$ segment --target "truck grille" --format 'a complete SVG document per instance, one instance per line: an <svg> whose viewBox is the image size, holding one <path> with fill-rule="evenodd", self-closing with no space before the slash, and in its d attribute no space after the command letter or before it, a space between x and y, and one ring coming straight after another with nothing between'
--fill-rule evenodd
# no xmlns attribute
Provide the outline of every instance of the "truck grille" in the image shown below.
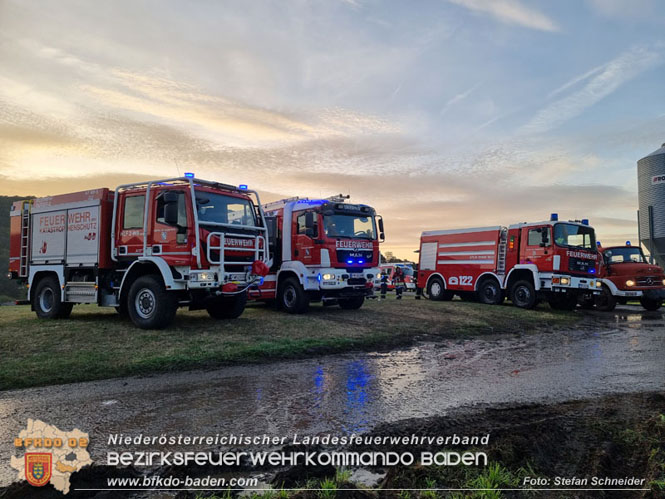
<svg viewBox="0 0 665 499"><path fill-rule="evenodd" d="M337 250L336 253L337 257L337 261L342 264L348 264L348 260L353 260L353 264L359 261L358 260L362 259L364 263L370 263L373 259L373 250Z"/></svg>
<svg viewBox="0 0 665 499"><path fill-rule="evenodd" d="M590 273L590 269L591 270L595 268L595 261L586 259L574 258L569 258L569 268L568 270L577 272Z"/></svg>
<svg viewBox="0 0 665 499"><path fill-rule="evenodd" d="M645 287L652 286L662 286L662 279L655 276L649 276L647 277L640 277L636 279L637 286Z"/></svg>

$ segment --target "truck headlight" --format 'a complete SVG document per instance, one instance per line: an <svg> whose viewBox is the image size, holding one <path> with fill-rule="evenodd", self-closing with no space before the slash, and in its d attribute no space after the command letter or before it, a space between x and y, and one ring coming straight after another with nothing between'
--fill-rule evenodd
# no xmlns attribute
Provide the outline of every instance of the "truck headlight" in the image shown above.
<svg viewBox="0 0 665 499"><path fill-rule="evenodd" d="M602 286L602 282L600 281L596 281L595 285L597 289L598 288L601 288Z"/></svg>
<svg viewBox="0 0 665 499"><path fill-rule="evenodd" d="M190 273L190 280L196 282L214 282L216 279L216 274L213 272L200 272L195 273Z"/></svg>
<svg viewBox="0 0 665 499"><path fill-rule="evenodd" d="M569 285L570 283L570 278L566 277L561 277L560 280L560 284L563 285Z"/></svg>
<svg viewBox="0 0 665 499"><path fill-rule="evenodd" d="M662 282L663 284L664 286L665 284L665 280L664 278Z"/></svg>
<svg viewBox="0 0 665 499"><path fill-rule="evenodd" d="M635 286L635 281L631 280L627 280L626 282L626 286L631 287Z"/></svg>
<svg viewBox="0 0 665 499"><path fill-rule="evenodd" d="M323 280L335 280L335 275L330 273L325 273L327 274L323 274L322 277Z"/></svg>

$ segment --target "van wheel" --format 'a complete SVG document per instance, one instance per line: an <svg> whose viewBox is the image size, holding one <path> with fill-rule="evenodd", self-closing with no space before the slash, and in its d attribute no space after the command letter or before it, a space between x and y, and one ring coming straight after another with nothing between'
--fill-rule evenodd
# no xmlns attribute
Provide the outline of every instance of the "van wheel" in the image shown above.
<svg viewBox="0 0 665 499"><path fill-rule="evenodd" d="M365 298L364 296L357 297L346 299L342 299L338 300L338 305L339 303L340 308L347 310L353 310L361 308L364 302Z"/></svg>
<svg viewBox="0 0 665 499"><path fill-rule="evenodd" d="M516 307L527 309L531 309L535 307L536 303L536 294L535 289L532 283L525 280L515 282L511 289L511 300Z"/></svg>
<svg viewBox="0 0 665 499"><path fill-rule="evenodd" d="M245 292L227 297L221 297L209 300L206 304L206 309L211 318L218 319L234 319L239 317L243 312L245 308L247 300L247 293Z"/></svg>
<svg viewBox="0 0 665 499"><path fill-rule="evenodd" d="M662 303L662 300L646 298L644 296L640 298L640 302L642 306L642 307L649 311L653 311L657 310L661 307Z"/></svg>
<svg viewBox="0 0 665 499"><path fill-rule="evenodd" d="M502 303L504 299L503 291L497 281L491 277L483 281L479 287L477 295L481 303L492 305L497 305Z"/></svg>
<svg viewBox="0 0 665 499"><path fill-rule="evenodd" d="M443 282L439 277L433 277L429 282L427 289L427 293L430 300L437 301L451 301L454 295L451 291L445 289Z"/></svg>
<svg viewBox="0 0 665 499"><path fill-rule="evenodd" d="M306 312L309 307L309 298L298 281L294 277L289 277L282 282L279 289L279 305L287 312L293 314L301 314Z"/></svg>
<svg viewBox="0 0 665 499"><path fill-rule="evenodd" d="M617 304L617 300L615 296L613 296L609 287L603 284L599 295L595 295L594 297L597 310L602 311L608 312L614 310Z"/></svg>
<svg viewBox="0 0 665 499"><path fill-rule="evenodd" d="M37 316L43 319L53 319L68 318L72 310L73 304L69 303L63 303L61 300L61 289L57 278L51 276L47 276L39 281L36 287L32 300L32 304Z"/></svg>
<svg viewBox="0 0 665 499"><path fill-rule="evenodd" d="M173 320L176 314L177 308L177 304L176 297L173 293L166 291L165 287L160 278L152 275L146 275L138 278L133 282L129 290L127 307L129 315L133 323L140 328L145 329L162 329L168 326Z"/></svg>

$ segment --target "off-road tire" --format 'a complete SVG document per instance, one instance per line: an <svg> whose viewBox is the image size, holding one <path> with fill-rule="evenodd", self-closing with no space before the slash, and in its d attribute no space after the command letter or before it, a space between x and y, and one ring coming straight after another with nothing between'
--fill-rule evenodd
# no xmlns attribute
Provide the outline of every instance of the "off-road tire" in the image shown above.
<svg viewBox="0 0 665 499"><path fill-rule="evenodd" d="M340 308L347 310L355 310L361 308L364 302L365 298L366 297L362 296L357 297L344 299L339 299L338 302Z"/></svg>
<svg viewBox="0 0 665 499"><path fill-rule="evenodd" d="M280 308L291 314L301 314L306 312L309 307L309 298L296 278L289 277L280 283L278 294L278 300Z"/></svg>
<svg viewBox="0 0 665 499"><path fill-rule="evenodd" d="M662 300L655 299L651 299L644 296L640 298L640 303L644 309L645 308L648 311L654 311L659 309L662 305Z"/></svg>
<svg viewBox="0 0 665 499"><path fill-rule="evenodd" d="M38 317L44 319L61 319L69 317L72 310L73 304L69 303L63 303L61 300L61 289L57 278L53 276L47 276L39 281L32 297L32 305Z"/></svg>
<svg viewBox="0 0 665 499"><path fill-rule="evenodd" d="M612 295L611 290L604 284L602 284L600 295L595 295L594 298L597 310L607 312L614 310L616 306L617 302L616 297Z"/></svg>
<svg viewBox="0 0 665 499"><path fill-rule="evenodd" d="M244 311L247 301L247 293L243 292L236 295L221 297L209 300L206 304L206 309L211 318L218 319L234 319L239 317Z"/></svg>
<svg viewBox="0 0 665 499"><path fill-rule="evenodd" d="M585 295L583 295L579 298L578 302L580 307L581 308L585 310L592 310L595 306L595 301L593 295L589 296Z"/></svg>
<svg viewBox="0 0 665 499"><path fill-rule="evenodd" d="M127 304L128 313L130 318L135 325L142 329L163 329L171 324L176 314L177 308L177 297L171 292L167 291L160 277L152 275L146 275L138 278L133 282L129 290Z"/></svg>
<svg viewBox="0 0 665 499"><path fill-rule="evenodd" d="M477 295L478 300L482 303L492 305L497 305L502 303L504 299L504 294L498 281L492 278L487 278L481 282L478 288Z"/></svg>
<svg viewBox="0 0 665 499"><path fill-rule="evenodd" d="M525 280L521 280L516 282L515 282L511 289L510 295L512 303L519 308L530 309L534 308L537 303L537 298L534 286L532 282Z"/></svg>
<svg viewBox="0 0 665 499"><path fill-rule="evenodd" d="M442 280L438 277L433 277L429 282L427 286L427 294L429 299L435 301L451 301L454 295L450 290L446 290Z"/></svg>

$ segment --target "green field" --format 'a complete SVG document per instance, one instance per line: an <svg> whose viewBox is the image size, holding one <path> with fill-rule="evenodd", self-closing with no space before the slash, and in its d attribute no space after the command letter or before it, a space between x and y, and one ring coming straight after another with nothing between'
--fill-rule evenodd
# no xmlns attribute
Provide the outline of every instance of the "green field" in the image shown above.
<svg viewBox="0 0 665 499"><path fill-rule="evenodd" d="M399 302L392 296L386 301L369 300L361 310L348 311L333 307L312 306L308 314L295 316L269 309L259 304L250 305L239 319L224 321L211 320L205 312L190 312L182 308L171 328L159 331L140 330L111 310L90 305L76 305L70 319L50 321L37 319L28 306L0 306L0 390L142 374L312 356L342 351L394 348L422 340L431 340L497 333L515 333L570 326L579 319L577 314L552 311L546 304L530 312L510 306L488 306L475 303L416 301L411 294Z"/></svg>

